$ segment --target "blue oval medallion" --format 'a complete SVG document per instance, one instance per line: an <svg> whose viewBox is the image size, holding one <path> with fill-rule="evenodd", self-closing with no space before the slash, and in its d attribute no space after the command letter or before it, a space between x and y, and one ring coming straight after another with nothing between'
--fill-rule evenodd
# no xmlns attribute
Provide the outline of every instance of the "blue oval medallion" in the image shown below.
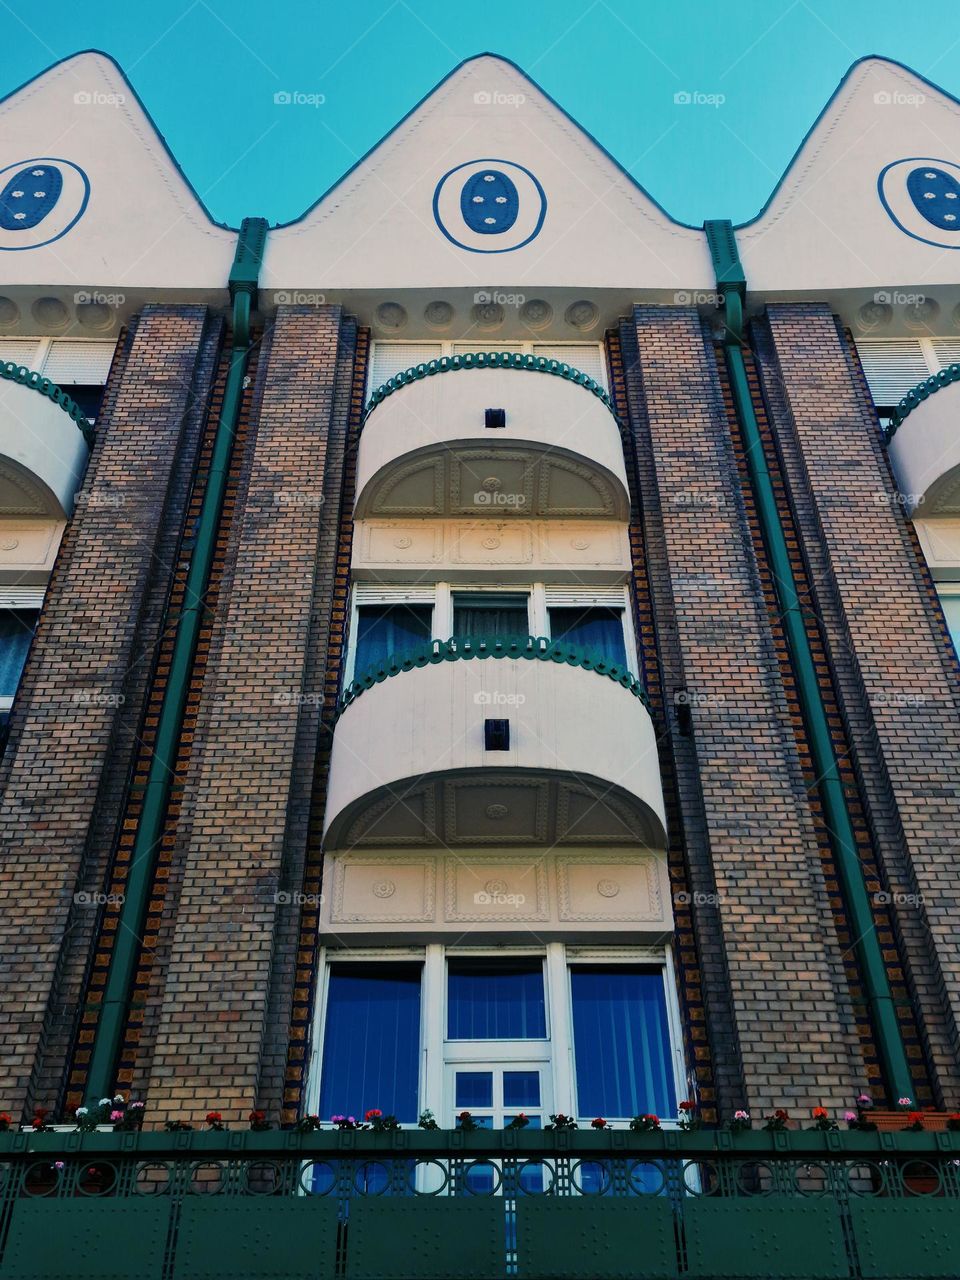
<svg viewBox="0 0 960 1280"><path fill-rule="evenodd" d="M36 226L52 211L60 196L63 185L63 178L59 168L50 164L38 164L23 169L7 182L0 194L0 228L9 231L27 230Z"/></svg>
<svg viewBox="0 0 960 1280"><path fill-rule="evenodd" d="M935 227L946 230L960 230L960 184L954 176L937 167L924 166L912 170L907 179L907 191L916 209L926 221Z"/></svg>
<svg viewBox="0 0 960 1280"><path fill-rule="evenodd" d="M483 169L473 174L463 186L460 199L461 212L466 226L478 234L497 234L508 230L515 224L519 210L519 197L517 189L512 180L502 171L495 169Z"/></svg>

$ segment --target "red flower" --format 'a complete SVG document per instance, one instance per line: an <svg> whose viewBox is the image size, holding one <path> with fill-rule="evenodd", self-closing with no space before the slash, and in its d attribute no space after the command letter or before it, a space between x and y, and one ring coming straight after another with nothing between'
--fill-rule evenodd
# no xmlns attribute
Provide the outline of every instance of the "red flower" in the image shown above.
<svg viewBox="0 0 960 1280"><path fill-rule="evenodd" d="M265 1111L259 1110L252 1110L249 1114L249 1121L261 1121L265 1119L266 1115Z"/></svg>
<svg viewBox="0 0 960 1280"><path fill-rule="evenodd" d="M642 1119L653 1122L659 1123L659 1119L657 1115L648 1113L643 1115Z"/></svg>
<svg viewBox="0 0 960 1280"><path fill-rule="evenodd" d="M908 1115L908 1121L912 1124L922 1123L923 1118L923 1113L919 1111L911 1111Z"/></svg>
<svg viewBox="0 0 960 1280"><path fill-rule="evenodd" d="M955 1122L960 1122L960 1113L953 1113L949 1115L948 1120ZM0 1121L5 1119L9 1120L9 1117L4 1115L0 1115Z"/></svg>
<svg viewBox="0 0 960 1280"><path fill-rule="evenodd" d="M685 1113L696 1111L696 1105L695 1101L687 1099L679 1103L678 1110Z"/></svg>
<svg viewBox="0 0 960 1280"><path fill-rule="evenodd" d="M821 1106L818 1106L812 1109L812 1117L815 1119L823 1119L827 1118L828 1114L827 1110Z"/></svg>
<svg viewBox="0 0 960 1280"><path fill-rule="evenodd" d="M783 1109L778 1109L773 1113L776 1119L784 1121L788 1119L788 1112Z"/></svg>
<svg viewBox="0 0 960 1280"><path fill-rule="evenodd" d="M365 1121L371 1121L381 1118L383 1113L380 1109L369 1109L365 1114Z"/></svg>
<svg viewBox="0 0 960 1280"><path fill-rule="evenodd" d="M215 1111L207 1112L206 1121L209 1124L218 1123L222 1121L222 1113Z"/></svg>
<svg viewBox="0 0 960 1280"><path fill-rule="evenodd" d="M602 1129L606 1127L607 1123L605 1119L598 1117L591 1122L591 1127L595 1129Z"/></svg>

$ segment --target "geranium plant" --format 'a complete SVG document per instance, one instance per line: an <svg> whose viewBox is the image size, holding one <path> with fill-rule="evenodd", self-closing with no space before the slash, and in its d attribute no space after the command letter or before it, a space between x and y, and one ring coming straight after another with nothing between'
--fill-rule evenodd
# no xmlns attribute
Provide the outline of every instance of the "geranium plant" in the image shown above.
<svg viewBox="0 0 960 1280"><path fill-rule="evenodd" d="M697 1102L692 1099L685 1099L678 1104L678 1123L680 1129L688 1131L698 1130L702 1125Z"/></svg>
<svg viewBox="0 0 960 1280"><path fill-rule="evenodd" d="M400 1123L393 1114L386 1115L378 1108L372 1108L365 1113L365 1120L374 1132L380 1133L396 1131L401 1128Z"/></svg>
<svg viewBox="0 0 960 1280"><path fill-rule="evenodd" d="M660 1120L656 1114L648 1113L633 1118L630 1122L630 1130L634 1132L655 1132L660 1131L661 1127Z"/></svg>
<svg viewBox="0 0 960 1280"><path fill-rule="evenodd" d="M550 1123L544 1127L545 1129L559 1131L573 1130L578 1128L577 1122L573 1118L568 1116L563 1113L558 1113L550 1115Z"/></svg>
<svg viewBox="0 0 960 1280"><path fill-rule="evenodd" d="M0 1112L0 1132L6 1132L11 1128L12 1122L12 1116L6 1112Z"/></svg>
<svg viewBox="0 0 960 1280"><path fill-rule="evenodd" d="M432 1131L438 1130L439 1126L431 1109L425 1109L420 1115L418 1122L419 1128Z"/></svg>
<svg viewBox="0 0 960 1280"><path fill-rule="evenodd" d="M510 1120L504 1127L509 1130L517 1130L525 1128L530 1124L529 1119L522 1111Z"/></svg>
<svg viewBox="0 0 960 1280"><path fill-rule="evenodd" d="M743 1132L751 1129L751 1118L749 1112L743 1109L739 1109L735 1111L732 1120L728 1122L728 1126L731 1132Z"/></svg>
<svg viewBox="0 0 960 1280"><path fill-rule="evenodd" d="M811 1114L814 1121L812 1128L821 1131L826 1132L837 1131L838 1127L837 1123L830 1119L829 1115L826 1109L821 1106L813 1107Z"/></svg>
<svg viewBox="0 0 960 1280"><path fill-rule="evenodd" d="M478 1130L480 1127L469 1111L462 1111L457 1117L457 1128L463 1131L469 1132Z"/></svg>
<svg viewBox="0 0 960 1280"><path fill-rule="evenodd" d="M265 1111L256 1109L249 1112L248 1120L251 1131L260 1132L269 1130L271 1126L269 1122Z"/></svg>
<svg viewBox="0 0 960 1280"><path fill-rule="evenodd" d="M784 1109L778 1108L769 1116L763 1126L764 1130L778 1132L786 1130L788 1126L789 1116L788 1112Z"/></svg>
<svg viewBox="0 0 960 1280"><path fill-rule="evenodd" d="M591 1128L597 1130L603 1130L609 1127L607 1122L603 1117L598 1117L591 1121Z"/></svg>
<svg viewBox="0 0 960 1280"><path fill-rule="evenodd" d="M223 1131L226 1127L223 1122L222 1112L216 1111L209 1111L205 1117L205 1122L211 1130L218 1131Z"/></svg>

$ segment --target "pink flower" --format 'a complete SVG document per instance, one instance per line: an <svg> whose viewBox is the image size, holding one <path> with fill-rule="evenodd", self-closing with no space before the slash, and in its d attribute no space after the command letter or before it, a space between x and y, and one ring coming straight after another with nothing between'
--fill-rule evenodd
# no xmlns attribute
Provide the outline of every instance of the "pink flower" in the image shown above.
<svg viewBox="0 0 960 1280"><path fill-rule="evenodd" d="M113 1110L110 1115L110 1121L115 1122L122 1120L124 1115L124 1112L120 1110Z"/></svg>
<svg viewBox="0 0 960 1280"><path fill-rule="evenodd" d="M54 1168L58 1170L62 1170L65 1166L64 1161L55 1161L54 1164Z"/></svg>
<svg viewBox="0 0 960 1280"><path fill-rule="evenodd" d="M741 1121L745 1121L750 1119L749 1113L744 1110L736 1110L734 1117L735 1119Z"/></svg>
<svg viewBox="0 0 960 1280"><path fill-rule="evenodd" d="M844 1117L845 1121L850 1122L857 1120L857 1113L851 1110L844 1111Z"/></svg>
<svg viewBox="0 0 960 1280"><path fill-rule="evenodd" d="M898 1106L905 1107L909 1107L913 1105L912 1098L905 1096L898 1099Z"/></svg>

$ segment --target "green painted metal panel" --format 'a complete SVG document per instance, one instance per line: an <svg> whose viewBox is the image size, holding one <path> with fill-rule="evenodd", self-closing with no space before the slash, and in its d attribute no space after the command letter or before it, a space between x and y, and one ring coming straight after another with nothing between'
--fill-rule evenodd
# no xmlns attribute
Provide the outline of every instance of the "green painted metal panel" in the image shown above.
<svg viewBox="0 0 960 1280"><path fill-rule="evenodd" d="M16 1200L0 1272L5 1280L130 1280L161 1280L171 1207L168 1198L129 1198L120 1203L114 1198L51 1199L43 1198Z"/></svg>
<svg viewBox="0 0 960 1280"><path fill-rule="evenodd" d="M868 1280L906 1280L939 1278L953 1280L960 1275L960 1201L917 1197L901 1200L850 1197L850 1211L862 1274Z"/></svg>
<svg viewBox="0 0 960 1280"><path fill-rule="evenodd" d="M337 1202L317 1197L241 1197L195 1196L183 1200L177 1241L174 1280L297 1280L331 1280L335 1273L337 1236Z"/></svg>
<svg viewBox="0 0 960 1280"><path fill-rule="evenodd" d="M503 1200L498 1197L433 1198L425 1197L394 1199L371 1197L351 1201L347 1234L347 1280L497 1280L505 1274L506 1225Z"/></svg>
<svg viewBox="0 0 960 1280"><path fill-rule="evenodd" d="M772 1196L765 1197L686 1200L683 1211L689 1275L706 1280L836 1280L850 1276L838 1206L831 1199Z"/></svg>
<svg viewBox="0 0 960 1280"><path fill-rule="evenodd" d="M663 1197L608 1199L591 1196L578 1199L527 1198L517 1202L517 1248L520 1280L668 1280L679 1275L673 1213L670 1203Z"/></svg>

